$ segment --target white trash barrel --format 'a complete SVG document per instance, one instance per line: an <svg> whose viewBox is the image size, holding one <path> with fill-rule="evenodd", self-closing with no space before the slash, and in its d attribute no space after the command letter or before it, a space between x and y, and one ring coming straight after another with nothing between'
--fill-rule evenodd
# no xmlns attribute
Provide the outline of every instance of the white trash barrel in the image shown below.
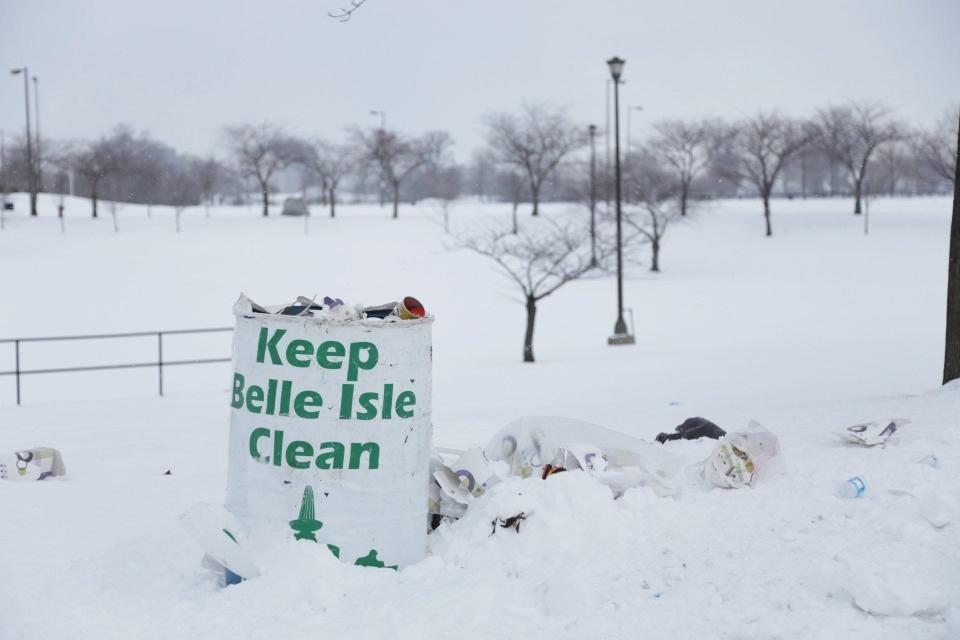
<svg viewBox="0 0 960 640"><path fill-rule="evenodd" d="M242 296L235 307L229 462L226 507L249 527L252 538L284 536L326 544L342 561L371 566L401 567L422 560L426 551L428 477L431 445L432 317L391 322L373 319L345 321L253 313L250 301Z"/></svg>

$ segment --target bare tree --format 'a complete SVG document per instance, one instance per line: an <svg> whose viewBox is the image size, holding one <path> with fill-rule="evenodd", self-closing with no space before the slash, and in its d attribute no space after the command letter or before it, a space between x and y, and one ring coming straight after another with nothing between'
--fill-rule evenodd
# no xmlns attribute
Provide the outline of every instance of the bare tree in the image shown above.
<svg viewBox="0 0 960 640"><path fill-rule="evenodd" d="M669 175L659 167L654 156L642 153L632 156L627 166L626 188L626 201L633 206L623 209L623 221L645 244L649 243L651 248L650 272L660 272L660 253L663 239L668 229L685 216L680 195L675 193L674 176ZM635 244L636 238L628 238L624 245Z"/></svg>
<svg viewBox="0 0 960 640"><path fill-rule="evenodd" d="M736 155L742 177L753 184L762 198L766 228L766 236L772 236L772 228L770 218L770 200L776 180L789 160L816 136L812 128L775 112L766 113L760 112L738 124L735 142Z"/></svg>
<svg viewBox="0 0 960 640"><path fill-rule="evenodd" d="M208 157L203 159L193 159L192 166L193 173L196 178L197 186L200 194L200 198L204 206L206 218L210 216L210 206L219 190L225 176L225 171L223 165L216 159L212 157Z"/></svg>
<svg viewBox="0 0 960 640"><path fill-rule="evenodd" d="M383 129L378 129L368 133L356 129L353 135L357 144L363 151L364 159L378 168L383 178L391 187L393 203L393 218L398 218L401 187L408 178L417 171L438 161L452 144L448 133L440 131L429 132L420 137L408 139L397 132Z"/></svg>
<svg viewBox="0 0 960 640"><path fill-rule="evenodd" d="M358 10L367 0L351 0L348 7L342 7L336 11L332 11L328 13L329 17L335 18L341 22L346 22L350 20L354 12Z"/></svg>
<svg viewBox="0 0 960 640"><path fill-rule="evenodd" d="M510 168L509 169L498 171L494 181L498 192L509 200L512 206L512 220L511 233L518 234L518 208L523 199L526 189L523 176L516 169Z"/></svg>
<svg viewBox="0 0 960 640"><path fill-rule="evenodd" d="M544 182L567 155L584 144L586 140L585 128L574 126L563 110L549 108L542 105L525 105L519 115L504 113L489 115L486 120L486 137L489 148L499 162L515 167L523 173L527 180L533 207L531 215L538 216L541 191Z"/></svg>
<svg viewBox="0 0 960 640"><path fill-rule="evenodd" d="M276 172L289 164L293 158L293 150L289 139L274 125L264 123L256 126L244 125L229 127L225 130L226 144L240 174L254 179L259 187L262 198L262 215L266 218L269 214L269 203L270 181Z"/></svg>
<svg viewBox="0 0 960 640"><path fill-rule="evenodd" d="M480 201L490 200L491 192L495 191L496 169L496 163L489 150L481 149L473 151L467 177L468 193L476 194Z"/></svg>
<svg viewBox="0 0 960 640"><path fill-rule="evenodd" d="M492 260L501 272L520 288L526 308L526 324L523 346L523 362L534 362L533 339L538 302L556 291L564 285L585 276L594 267L591 258L589 236L582 228L562 224L546 219L535 225L526 225L522 232L514 234L504 230L494 230L463 239L460 246Z"/></svg>
<svg viewBox="0 0 960 640"><path fill-rule="evenodd" d="M356 163L355 155L352 148L346 145L333 144L319 139L314 139L304 147L300 160L308 170L319 179L325 200L329 206L331 218L336 216L337 191L340 183L353 169Z"/></svg>
<svg viewBox="0 0 960 640"><path fill-rule="evenodd" d="M660 121L654 125L656 134L649 144L650 149L663 164L669 167L676 181L681 215L686 216L688 208L688 202L693 182L702 174L709 164L712 137L718 128L705 121L688 121L673 119Z"/></svg>
<svg viewBox="0 0 960 640"><path fill-rule="evenodd" d="M86 181L89 186L93 218L98 218L98 202L105 180L109 178L115 181L121 173L130 169L132 163L131 148L132 132L128 127L120 125L107 135L94 142L84 145L72 153L69 161L74 171ZM111 208L116 231L115 213L117 208L115 204Z"/></svg>
<svg viewBox="0 0 960 640"><path fill-rule="evenodd" d="M918 135L914 150L919 161L932 173L950 185L955 181L958 147L954 138L954 127L960 113L960 107L954 107L949 110L939 119L931 130L922 132Z"/></svg>
<svg viewBox="0 0 960 640"><path fill-rule="evenodd" d="M862 214L862 190L871 158L879 147L903 138L902 126L890 119L888 109L876 104L867 102L855 102L842 106L834 106L818 111L819 139L823 149L832 159L844 167L852 184L855 198L854 214Z"/></svg>
<svg viewBox="0 0 960 640"><path fill-rule="evenodd" d="M450 233L450 212L454 203L461 195L463 176L463 168L455 164L443 164L433 166L429 173L429 195L439 201L445 233Z"/></svg>
<svg viewBox="0 0 960 640"><path fill-rule="evenodd" d="M164 175L163 187L167 201L174 208L176 233L181 233L181 216L188 207L199 205L204 199L204 176L189 165L181 165ZM203 165L206 161L195 161Z"/></svg>

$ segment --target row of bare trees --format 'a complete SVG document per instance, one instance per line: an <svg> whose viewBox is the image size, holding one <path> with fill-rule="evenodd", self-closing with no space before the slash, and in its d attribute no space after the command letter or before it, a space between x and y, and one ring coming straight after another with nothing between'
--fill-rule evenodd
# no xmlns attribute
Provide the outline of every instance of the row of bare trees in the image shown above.
<svg viewBox="0 0 960 640"><path fill-rule="evenodd" d="M398 217L401 195L405 190L412 200L437 196L450 200L460 196L461 172L451 158L452 139L446 132L433 131L420 136L406 136L397 131L381 129L367 131L356 128L348 132L346 144L291 135L271 123L226 127L222 136L226 160L188 156L122 124L94 141L50 142L47 155L49 191L90 196L92 217L99 217L98 203L104 198L114 202L181 207L209 204L232 193L234 203L244 200L248 192L258 193L264 217L269 215L270 197L277 189L277 179L283 171L300 171L303 186L319 186L322 202L330 207L330 216L335 216L339 190L348 178L353 178L352 191L370 191L371 175L391 193L393 217ZM28 179L26 156L17 143L6 148L0 163L0 191L5 193L23 188Z"/></svg>
<svg viewBox="0 0 960 640"><path fill-rule="evenodd" d="M494 113L485 118L486 147L475 154L468 168L457 165L451 157L451 136L439 130L412 137L390 129L350 129L340 142L290 135L271 123L227 127L222 135L226 160L190 157L123 125L92 141L52 145L48 157L47 189L67 191L66 175L74 176L73 193L90 195L94 217L98 200L191 206L232 196L233 201L244 200L249 192L258 192L266 216L281 172L300 171L303 187L315 186L334 216L341 189L349 188L351 195L379 193L382 202L392 200L392 215L397 218L401 201L437 197L448 201L464 192L511 202L515 212L521 202L530 202L532 215L538 215L543 200L587 201L587 127L572 121L562 109L529 104L514 113ZM693 200L721 197L760 196L767 235L772 234L771 201L775 195L796 196L849 194L859 214L865 194L945 192L952 176L952 115L947 114L930 130L909 129L881 105L861 101L825 107L809 119L796 119L777 112L762 112L733 123L716 118L670 119L653 124L653 134L636 145L627 140L624 167L653 167L672 184L657 191L675 196L681 217L686 216ZM26 183L25 156L16 144L8 145L0 172L0 189L13 190ZM612 171L607 157L597 163L596 198L609 202L612 190ZM633 186L625 189L627 200L638 197Z"/></svg>
<svg viewBox="0 0 960 640"><path fill-rule="evenodd" d="M636 257L638 247L649 246L650 271L659 271L662 243L667 230L690 214L695 198L710 195L704 184L728 185L761 196L766 236L772 235L771 202L777 183L784 184L787 168L808 159L803 154L819 153L844 172L854 203L854 215L862 213L862 201L875 160L896 144L909 144L916 166L952 186L957 174L956 111L947 115L934 131L910 131L876 103L851 103L822 109L810 120L799 120L774 112L762 112L733 124L714 119L661 121L654 126L655 134L638 149L629 149L623 162L624 224L628 231L624 249L629 259ZM516 217L517 204L524 191L532 205L532 216L540 216L539 203L548 180L559 173L578 195L562 199L579 199L588 187L591 210L596 200L596 180L583 180L585 165L568 158L587 141L576 132L590 130L570 124L561 111L526 106L520 116L498 115L488 118L488 153L475 157L473 175L504 189L515 210L511 228L496 227L461 237L457 245L489 259L519 290L526 312L522 360L534 362L533 340L538 303L570 282L609 270L614 245L610 240L610 207L601 212L599 229L575 219L533 219L519 226Z"/></svg>
<svg viewBox="0 0 960 640"><path fill-rule="evenodd" d="M954 152L951 123L956 119L956 109L950 111L930 130L913 130L894 118L889 110L873 102L852 102L825 107L808 119L793 118L776 111L758 113L731 123L713 117L690 120L669 119L653 124L653 135L638 146L628 145L623 163L657 164L658 170L671 178L670 194L677 197L681 217L687 215L691 199L754 195L762 200L766 234L772 236L771 200L776 193L791 196L850 194L855 215L862 213L864 194L897 193L899 184L913 181L912 193L946 192L951 182ZM584 162L569 161L587 142L587 127L573 125L560 110L539 106L526 106L519 115L499 114L487 118L487 151L475 155L469 172L480 196L493 194L516 205L520 199L531 202L533 215L537 215L546 190L554 200L582 199ZM600 163L600 198L610 200L612 178L609 164Z"/></svg>

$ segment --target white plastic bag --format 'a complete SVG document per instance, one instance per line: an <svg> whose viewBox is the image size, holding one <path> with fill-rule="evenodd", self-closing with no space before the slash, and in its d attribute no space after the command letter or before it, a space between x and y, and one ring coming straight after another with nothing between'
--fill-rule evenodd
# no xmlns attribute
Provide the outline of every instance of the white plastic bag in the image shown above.
<svg viewBox="0 0 960 640"><path fill-rule="evenodd" d="M720 441L711 454L702 464L702 476L707 483L713 486L724 488L740 488L751 485L782 470L780 445L776 435L755 421L751 421L745 430L730 433Z"/></svg>

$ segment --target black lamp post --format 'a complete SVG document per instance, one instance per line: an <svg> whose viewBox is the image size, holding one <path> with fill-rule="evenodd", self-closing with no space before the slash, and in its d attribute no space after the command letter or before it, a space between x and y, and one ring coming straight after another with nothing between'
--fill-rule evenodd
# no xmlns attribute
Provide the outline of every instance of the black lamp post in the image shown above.
<svg viewBox="0 0 960 640"><path fill-rule="evenodd" d="M36 189L38 193L43 191L43 172L41 152L40 112L39 109L39 82L37 76L33 76L32 79L34 87L35 128L36 180Z"/></svg>
<svg viewBox="0 0 960 640"><path fill-rule="evenodd" d="M597 126L592 124L588 128L588 133L590 141L590 223L591 245L591 265L596 267L598 263L596 255L596 225L595 220L596 198L596 173L595 150L595 140L597 132Z"/></svg>
<svg viewBox="0 0 960 640"><path fill-rule="evenodd" d="M628 333L623 315L623 280L622 257L622 216L621 175L619 137L619 91L620 79L625 61L616 56L607 61L614 84L614 130L615 188L617 243L617 288L618 310L613 335L608 338L608 345L632 344L636 341L633 336Z"/></svg>
<svg viewBox="0 0 960 640"><path fill-rule="evenodd" d="M22 73L24 77L24 82L26 117L27 170L28 176L28 186L30 194L30 206L31 216L37 216L37 198L33 154L32 138L30 120L29 81L29 73L27 67L11 69L10 73L13 75L18 75Z"/></svg>

